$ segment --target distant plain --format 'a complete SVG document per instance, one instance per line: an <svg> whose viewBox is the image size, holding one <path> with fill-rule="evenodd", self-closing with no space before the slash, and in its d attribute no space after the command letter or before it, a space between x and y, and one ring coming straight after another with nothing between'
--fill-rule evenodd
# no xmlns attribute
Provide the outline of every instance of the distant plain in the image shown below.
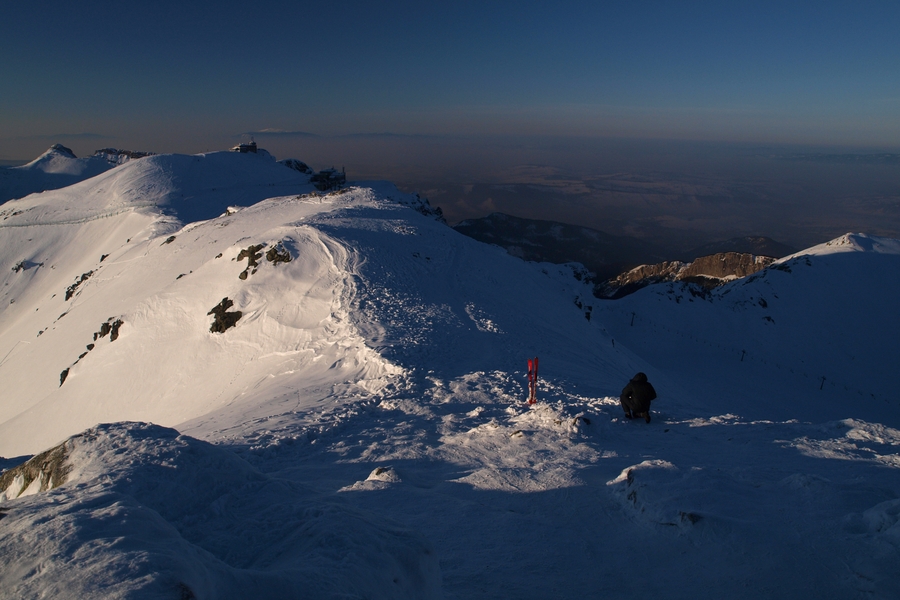
<svg viewBox="0 0 900 600"><path fill-rule="evenodd" d="M766 236L795 248L805 248L853 231L900 239L900 153L898 149L647 140L563 136L463 135L400 135L388 133L345 135L290 135L256 132L256 142L279 159L298 158L317 170L331 167L346 169L348 181L391 180L401 191L420 194L442 210L449 224L498 212L524 218L547 220L580 225L615 235L637 237L667 249L673 256L700 245L746 236ZM79 157L91 155L101 140L65 140ZM124 149L168 153L171 149L138 147L128 138L107 140ZM203 148L207 151L226 149L235 143L250 140L247 134L221 138L221 148ZM20 165L35 157L5 160L0 167Z"/></svg>
<svg viewBox="0 0 900 600"><path fill-rule="evenodd" d="M402 191L419 193L441 208L450 224L500 211L524 218L551 220L581 225L612 234L635 236L672 248L674 252L706 243L742 236L766 236L801 249L852 231L900 238L900 154L875 149L815 147L559 137L506 137L399 136L386 134L365 136L311 137L300 140L258 139L280 158L290 155L305 161L315 168L344 167L350 180L391 179Z"/></svg>

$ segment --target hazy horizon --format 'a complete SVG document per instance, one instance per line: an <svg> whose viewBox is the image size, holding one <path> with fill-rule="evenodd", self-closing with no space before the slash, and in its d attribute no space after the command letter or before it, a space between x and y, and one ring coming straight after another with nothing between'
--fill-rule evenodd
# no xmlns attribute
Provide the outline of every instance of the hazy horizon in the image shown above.
<svg viewBox="0 0 900 600"><path fill-rule="evenodd" d="M257 144L279 158L298 158L317 170L331 167L346 168L349 180L387 179L404 191L419 193L441 208L450 224L500 211L520 217L573 223L613 234L634 236L674 248L686 249L710 242L751 235L768 237L802 249L851 231L900 238L900 153L864 152L854 148L586 138L555 136L402 136L398 135L296 136L256 135ZM77 156L88 156L103 145L83 140L69 146ZM125 149L167 153L158 148L120 146Z"/></svg>
<svg viewBox="0 0 900 600"><path fill-rule="evenodd" d="M498 210L530 218L554 219L681 244L743 234L765 235L799 247L854 230L900 237L900 174L895 166L791 159L796 154L900 153L900 55L895 36L900 27L900 4L829 1L733 3L687 2L426 3L399 1L378 4L353 0L280 4L231 1L180 3L165 1L114 6L18 3L3 7L7 28L0 40L0 161L29 161L57 142L84 156L102 147L190 154L224 149L251 137L279 158L296 157L316 168L346 166L349 177L391 179L403 190L422 192L454 221Z"/></svg>

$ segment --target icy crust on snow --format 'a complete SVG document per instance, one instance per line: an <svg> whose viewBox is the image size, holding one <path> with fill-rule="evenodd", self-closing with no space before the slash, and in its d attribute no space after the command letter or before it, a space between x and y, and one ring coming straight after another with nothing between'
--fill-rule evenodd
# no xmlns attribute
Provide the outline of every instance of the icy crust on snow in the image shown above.
<svg viewBox="0 0 900 600"><path fill-rule="evenodd" d="M197 598L304 597L439 598L441 581L435 553L420 536L376 516L335 501L322 501L301 485L262 474L229 451L155 425L133 423L100 425L68 440L70 472L66 483L49 492L5 503L0 524L0 554L5 558L0 581L4 596L18 598L52 596L104 598L147 597Z"/></svg>

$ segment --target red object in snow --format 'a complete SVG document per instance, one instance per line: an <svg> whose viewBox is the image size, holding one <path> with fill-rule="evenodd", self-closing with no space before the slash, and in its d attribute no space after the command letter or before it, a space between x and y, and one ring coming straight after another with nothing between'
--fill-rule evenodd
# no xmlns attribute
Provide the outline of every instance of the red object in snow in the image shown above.
<svg viewBox="0 0 900 600"><path fill-rule="evenodd" d="M527 361L528 367L529 395L528 404L536 404L536 389L538 377L538 358L536 357Z"/></svg>

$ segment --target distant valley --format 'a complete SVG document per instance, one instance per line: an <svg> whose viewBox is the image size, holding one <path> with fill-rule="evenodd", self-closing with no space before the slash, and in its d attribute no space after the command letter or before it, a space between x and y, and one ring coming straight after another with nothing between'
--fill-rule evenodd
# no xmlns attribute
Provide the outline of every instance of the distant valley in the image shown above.
<svg viewBox="0 0 900 600"><path fill-rule="evenodd" d="M710 243L682 252L634 237L612 235L591 228L550 221L526 219L500 213L493 213L485 218L464 220L453 227L458 231L480 241L502 247L512 255L529 261L557 263L580 263L588 270L590 279L597 285L596 295L603 297L619 297L622 291L631 292L647 283L704 276L721 280L749 275L777 259L794 253L798 250L764 236L748 236ZM713 256L715 260L696 260ZM769 260L755 260L766 256Z"/></svg>

